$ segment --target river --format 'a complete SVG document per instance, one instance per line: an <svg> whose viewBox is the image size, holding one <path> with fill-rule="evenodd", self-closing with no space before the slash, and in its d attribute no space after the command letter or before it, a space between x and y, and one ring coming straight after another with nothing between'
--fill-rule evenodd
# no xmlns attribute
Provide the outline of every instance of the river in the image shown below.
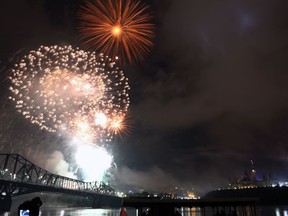
<svg viewBox="0 0 288 216"><path fill-rule="evenodd" d="M41 216L119 216L120 214L120 209L100 209L80 208L54 208L48 207L50 208L41 208L40 215ZM136 216L136 210L131 208L132 209L127 208L129 209L126 209L128 216ZM17 215L17 211L10 211L12 212L7 212L2 215L4 216L13 216Z"/></svg>
<svg viewBox="0 0 288 216"><path fill-rule="evenodd" d="M45 207L45 208L41 207L41 216L120 216L120 209L100 209L80 208L56 208L48 207L50 208ZM257 216L288 216L288 206L259 206L256 208ZM203 216L199 208L191 208L193 209L185 208L179 209L181 216ZM136 210L132 208L128 208L126 209L128 216L136 216L138 215ZM215 211L213 212L211 208L206 210L205 216L211 216L215 215ZM11 213L4 213L4 216L14 216L18 214L14 211L9 212ZM237 216L242 216L241 211L237 210ZM229 215L230 211L226 209L227 215Z"/></svg>

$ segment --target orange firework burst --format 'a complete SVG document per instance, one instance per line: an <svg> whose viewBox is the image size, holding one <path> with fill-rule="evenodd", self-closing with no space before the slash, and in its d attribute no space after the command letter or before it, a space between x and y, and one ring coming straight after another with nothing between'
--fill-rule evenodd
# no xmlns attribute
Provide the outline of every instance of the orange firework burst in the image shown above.
<svg viewBox="0 0 288 216"><path fill-rule="evenodd" d="M83 40L83 44L87 46L114 57L119 56L122 63L127 59L130 63L134 60L139 61L143 60L144 55L148 53L153 44L152 39L154 36L154 24L151 23L152 17L148 12L148 5L141 4L140 0L85 0L85 5L80 8L79 17L81 20L79 28L80 34L80 38Z"/></svg>

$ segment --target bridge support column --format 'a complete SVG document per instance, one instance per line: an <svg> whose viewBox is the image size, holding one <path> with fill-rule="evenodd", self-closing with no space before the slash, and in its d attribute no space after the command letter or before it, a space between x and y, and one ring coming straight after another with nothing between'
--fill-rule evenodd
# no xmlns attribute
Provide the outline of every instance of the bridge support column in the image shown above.
<svg viewBox="0 0 288 216"><path fill-rule="evenodd" d="M12 202L12 198L9 196L5 196L7 197L0 198L0 212L10 211L11 209Z"/></svg>

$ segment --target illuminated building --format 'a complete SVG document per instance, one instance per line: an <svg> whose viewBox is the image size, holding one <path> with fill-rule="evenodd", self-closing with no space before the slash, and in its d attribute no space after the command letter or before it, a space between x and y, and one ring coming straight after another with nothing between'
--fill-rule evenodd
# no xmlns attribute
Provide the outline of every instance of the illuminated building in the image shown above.
<svg viewBox="0 0 288 216"><path fill-rule="evenodd" d="M243 177L239 180L234 179L236 180L231 181L228 188L233 189L253 188L262 187L273 187L279 185L279 184L270 174L267 178L264 174L262 178L257 178L256 175L256 169L254 168L254 164L252 160L251 161L251 169L250 173L249 173L245 171Z"/></svg>

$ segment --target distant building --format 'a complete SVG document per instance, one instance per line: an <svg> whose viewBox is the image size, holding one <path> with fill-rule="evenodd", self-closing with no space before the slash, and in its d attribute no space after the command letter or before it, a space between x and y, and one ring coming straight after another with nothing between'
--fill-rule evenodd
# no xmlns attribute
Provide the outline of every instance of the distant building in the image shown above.
<svg viewBox="0 0 288 216"><path fill-rule="evenodd" d="M267 178L264 174L262 178L257 179L256 174L256 169L254 168L254 164L252 160L251 161L251 171L249 172L245 171L243 177L239 180L235 179L232 181L230 183L228 188L233 189L249 188L264 187L273 187L277 185L279 185L277 180L275 179L270 175Z"/></svg>
<svg viewBox="0 0 288 216"><path fill-rule="evenodd" d="M197 197L193 189L191 190L184 188L183 188L176 187L172 189L171 192L170 192L174 200L175 199L197 199Z"/></svg>

